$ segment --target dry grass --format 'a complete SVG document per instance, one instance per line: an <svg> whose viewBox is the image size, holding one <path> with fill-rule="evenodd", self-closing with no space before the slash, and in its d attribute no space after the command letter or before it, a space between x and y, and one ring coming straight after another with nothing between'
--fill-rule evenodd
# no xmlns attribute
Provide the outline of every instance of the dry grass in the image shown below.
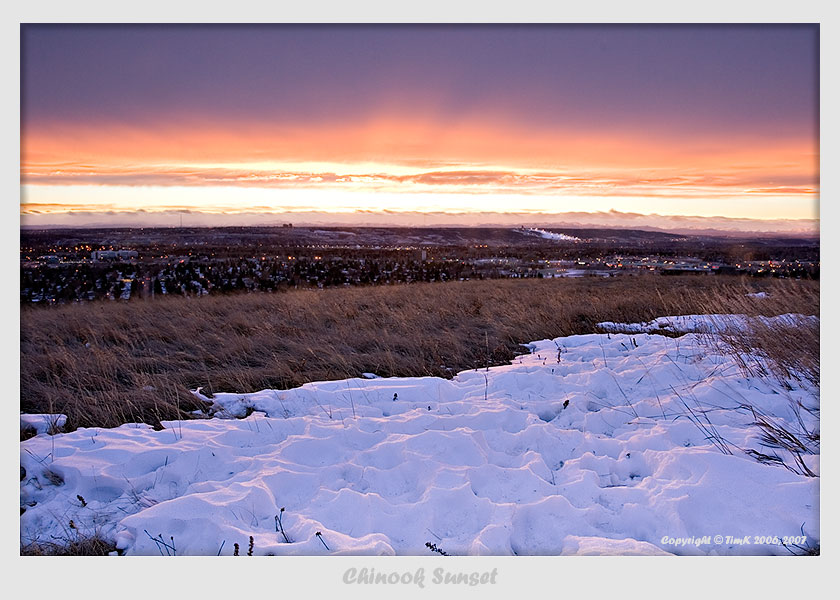
<svg viewBox="0 0 840 600"><path fill-rule="evenodd" d="M748 331L733 335L729 334L724 336L724 340L734 352L743 372L749 376L772 377L785 386L794 381L808 383L818 389L820 380L820 335L818 323L805 323L795 326L771 326L757 321Z"/></svg>
<svg viewBox="0 0 840 600"><path fill-rule="evenodd" d="M787 312L819 313L819 283L811 281L763 280L702 276L675 277L647 276L604 279L502 280L300 291L128 302L105 302L49 308L25 308L21 315L21 410L28 412L61 412L68 415L67 431L79 426L113 426L138 420L157 425L160 420L185 418L200 404L187 390L201 385L209 393L224 391L247 392L268 388L290 388L309 381L343 378L371 371L383 376L450 375L465 368L504 363L523 351L519 343L556 336L595 332L595 323L605 320L635 322L672 314L731 312L772 315ZM768 290L769 298L747 298L746 292Z"/></svg>
<svg viewBox="0 0 840 600"><path fill-rule="evenodd" d="M794 326L777 322L770 324L756 320L751 323L749 329L723 332L718 348L732 355L738 362L745 376L772 378L787 387L792 382L805 382L819 390L820 372L820 323L799 323ZM701 291L702 299L688 298L689 303L699 302L707 307L706 313L761 315L771 316L786 313L800 313L810 315L819 315L819 285L794 285L786 281L784 285L774 285L767 298L753 297L743 294L731 294L728 288ZM680 306L671 304L672 311L678 311Z"/></svg>
<svg viewBox="0 0 840 600"><path fill-rule="evenodd" d="M820 323L799 322L795 325L780 322L768 323L753 319L748 328L738 327L726 331L709 339L717 351L726 353L734 358L744 376L772 379L788 391L795 386L811 386L819 395L820 381ZM760 407L744 402L740 408L752 415L754 425L759 431L758 442L761 449L751 448L743 451L761 463L783 467L797 474L810 477L818 476L809 466L804 456L820 454L819 406L789 397L796 422L792 423L772 417ZM772 315L790 312L819 315L819 286L789 286L773 287L769 297L731 296L724 291L707 293L709 313L759 314ZM798 548L803 553L813 552L814 548ZM805 412L816 418L802 419ZM758 310L763 305L772 309Z"/></svg>
<svg viewBox="0 0 840 600"><path fill-rule="evenodd" d="M33 542L20 546L20 556L107 556L116 550L114 543L99 536L95 535L88 537L79 536L75 539L61 540L57 542Z"/></svg>

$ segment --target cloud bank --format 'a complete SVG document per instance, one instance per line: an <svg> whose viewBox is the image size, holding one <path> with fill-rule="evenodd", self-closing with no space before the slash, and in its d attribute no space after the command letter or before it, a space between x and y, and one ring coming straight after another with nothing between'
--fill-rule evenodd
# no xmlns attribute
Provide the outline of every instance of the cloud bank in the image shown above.
<svg viewBox="0 0 840 600"><path fill-rule="evenodd" d="M437 212L425 213L397 211L357 211L350 213L332 213L314 210L304 210L285 212L242 212L231 214L202 212L185 207L171 207L158 211L83 210L79 209L58 213L48 212L48 207L31 206L21 219L21 226L31 228L89 227L180 227L275 226L291 223L297 226L386 226L519 227L597 227L660 230L675 233L721 235L780 235L815 238L819 236L819 219L785 220L741 219L722 217L676 216L617 212L572 212L549 214L536 212L478 213Z"/></svg>

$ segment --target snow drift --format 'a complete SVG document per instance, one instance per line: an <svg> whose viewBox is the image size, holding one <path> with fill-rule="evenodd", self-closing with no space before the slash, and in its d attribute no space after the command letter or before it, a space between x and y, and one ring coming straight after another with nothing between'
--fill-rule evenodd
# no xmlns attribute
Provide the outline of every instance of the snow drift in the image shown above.
<svg viewBox="0 0 840 600"><path fill-rule="evenodd" d="M794 549L819 543L819 478L804 475L785 451L764 447L752 406L773 422L791 429L818 429L819 391L799 382L790 386L743 376L734 360L708 343L709 329L675 338L645 333L628 326L624 332L575 336L532 342L531 351L506 366L460 372L455 378L364 378L312 383L293 390L218 395L208 400L213 418L165 423L162 431L137 423L111 429L89 428L52 436L42 433L21 443L21 544L98 533L113 540L124 554L230 555L236 542L244 555L252 535L255 555L378 554L428 555L427 541L451 554L788 554ZM819 473L817 453L800 457L812 472ZM779 458L772 464L757 461L750 449Z"/></svg>

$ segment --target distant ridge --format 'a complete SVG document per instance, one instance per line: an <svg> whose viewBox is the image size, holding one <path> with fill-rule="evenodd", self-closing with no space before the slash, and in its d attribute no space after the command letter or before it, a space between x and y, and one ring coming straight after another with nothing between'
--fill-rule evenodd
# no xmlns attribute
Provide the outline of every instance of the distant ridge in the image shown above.
<svg viewBox="0 0 840 600"><path fill-rule="evenodd" d="M29 210L21 214L21 229L49 229L82 228L86 229L159 227L276 227L292 224L296 227L405 228L533 228L579 236L571 230L609 230L644 231L679 235L724 237L788 237L819 239L820 219L779 220L738 219L718 217L684 216L611 212L523 213L435 213L358 211L354 213L331 213L315 211L282 213L242 212L226 214L187 210L152 212L89 212L45 213Z"/></svg>

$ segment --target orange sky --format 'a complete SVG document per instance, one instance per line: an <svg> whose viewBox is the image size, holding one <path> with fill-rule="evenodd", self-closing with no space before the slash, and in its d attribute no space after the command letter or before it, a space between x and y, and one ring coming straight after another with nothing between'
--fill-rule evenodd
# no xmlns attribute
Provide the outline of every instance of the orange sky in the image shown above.
<svg viewBox="0 0 840 600"><path fill-rule="evenodd" d="M72 26L24 26L21 150L21 213L25 219L60 213L186 210L214 213L306 211L345 213L354 211L533 212L604 211L758 219L817 219L819 183L818 133L814 76L816 28L802 26L446 27L238 27Z"/></svg>
<svg viewBox="0 0 840 600"><path fill-rule="evenodd" d="M298 201L292 191L319 192L319 209L328 211L360 206L359 194L403 194L396 208L413 211L428 208L428 194L445 194L453 209L468 209L489 204L500 211L499 198L522 197L518 202L547 213L581 209L568 203L590 202L594 210L609 210L618 199L633 199L633 211L693 214L706 214L711 206L722 216L765 218L813 218L818 182L814 172L818 159L809 140L785 140L698 138L693 143L637 132L616 134L576 131L559 132L517 127L498 122L424 123L405 116L343 126L270 127L244 123L225 128L187 123L152 129L122 126L88 127L65 126L27 132L22 147L21 177L25 188L23 211L31 204L56 203L62 196L78 209L85 207L83 186L158 187L159 191L142 199L132 193L131 206L153 210L158 206L178 204L184 187L206 188L202 194L195 190L188 196L200 204L203 195L211 212L218 205L219 187L264 188L274 191L260 196L267 206L294 206ZM368 205L378 207L381 202L371 198ZM481 200L466 198L475 195L487 196ZM788 205L780 215L779 204Z"/></svg>

